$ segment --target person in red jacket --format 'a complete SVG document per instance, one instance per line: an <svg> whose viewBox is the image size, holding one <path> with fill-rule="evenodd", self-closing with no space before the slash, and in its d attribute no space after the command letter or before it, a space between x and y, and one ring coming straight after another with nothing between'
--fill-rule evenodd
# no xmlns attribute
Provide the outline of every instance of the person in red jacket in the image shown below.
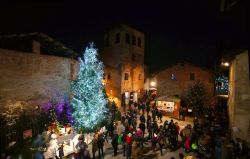
<svg viewBox="0 0 250 159"><path fill-rule="evenodd" d="M132 144L133 140L132 135L130 132L126 137L126 159L131 159L132 149Z"/></svg>

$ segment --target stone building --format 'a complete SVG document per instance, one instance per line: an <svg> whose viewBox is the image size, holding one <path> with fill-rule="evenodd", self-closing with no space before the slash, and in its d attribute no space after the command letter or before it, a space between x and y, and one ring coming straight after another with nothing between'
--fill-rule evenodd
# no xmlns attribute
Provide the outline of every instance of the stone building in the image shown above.
<svg viewBox="0 0 250 159"><path fill-rule="evenodd" d="M104 63L105 67L105 71L104 80L106 91L110 98L115 99L117 103L121 103L122 95L125 97L122 99L128 103L129 96L133 94L134 101L137 101L142 94L144 86L144 39L144 33L141 32L129 26L122 24L115 26L107 31L104 36L104 47L101 53L102 59Z"/></svg>
<svg viewBox="0 0 250 159"><path fill-rule="evenodd" d="M184 90L190 85L194 84L197 80L205 84L207 92L211 95L213 95L214 86L213 79L213 73L210 71L186 62L179 62L160 71L154 74L154 76L150 80L156 83L157 92L157 96L166 96L168 97L177 95L181 95Z"/></svg>
<svg viewBox="0 0 250 159"><path fill-rule="evenodd" d="M229 75L229 83L228 104L229 122L232 134L231 134L233 139L238 138L244 139L250 143L250 111L249 107L250 99L250 90L249 61L249 54L248 50L244 50L236 53L235 54L230 56L228 60L230 60Z"/></svg>
<svg viewBox="0 0 250 159"><path fill-rule="evenodd" d="M59 93L64 94L70 94L70 81L75 78L77 69L77 62L74 58L76 57L76 53L50 37L41 33L32 33L30 34L21 34L0 36L0 75L1 73L0 82L0 100L1 108L11 102L12 104L19 101L34 101L44 99L49 99L54 98L53 96Z"/></svg>

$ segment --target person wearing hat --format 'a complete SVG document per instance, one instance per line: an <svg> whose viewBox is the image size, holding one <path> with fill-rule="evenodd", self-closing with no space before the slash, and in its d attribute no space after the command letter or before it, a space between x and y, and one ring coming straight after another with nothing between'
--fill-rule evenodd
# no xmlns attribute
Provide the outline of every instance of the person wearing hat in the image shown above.
<svg viewBox="0 0 250 159"><path fill-rule="evenodd" d="M76 149L76 153L74 154L74 158L76 159L80 159L83 155L84 151L89 147L87 145L84 141L85 139L83 134L81 134L78 138L78 142L75 147Z"/></svg>

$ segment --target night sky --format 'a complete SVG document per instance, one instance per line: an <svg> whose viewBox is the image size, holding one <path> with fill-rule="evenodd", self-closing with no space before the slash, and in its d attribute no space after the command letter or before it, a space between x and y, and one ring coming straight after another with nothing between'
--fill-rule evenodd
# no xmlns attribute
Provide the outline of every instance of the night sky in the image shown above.
<svg viewBox="0 0 250 159"><path fill-rule="evenodd" d="M183 0L163 1L159 2L155 1L134 2L120 1L84 1L77 3L69 3L72 1L53 1L53 2L45 1L39 1L35 2L31 1L14 2L10 3L5 2L0 2L0 34L13 33L18 33L41 32L45 33L57 40L64 43L68 47L78 52L83 51L88 42L94 41L99 49L102 49L103 32L110 26L116 23L122 22L130 25L144 32L146 36L146 63L155 69L172 64L180 60L184 60L206 67L211 67L216 60L218 49L218 44L221 44L220 40L231 30L221 29L227 25L228 19L222 18L222 14L220 11L220 2L215 0ZM245 26L240 26L240 34L236 33L239 38L244 39ZM228 39L235 37L234 35Z"/></svg>

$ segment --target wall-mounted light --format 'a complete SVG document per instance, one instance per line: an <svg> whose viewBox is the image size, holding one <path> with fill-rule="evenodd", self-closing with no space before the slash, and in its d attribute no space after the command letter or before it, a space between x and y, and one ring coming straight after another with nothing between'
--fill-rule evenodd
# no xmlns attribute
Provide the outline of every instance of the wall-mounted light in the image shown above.
<svg viewBox="0 0 250 159"><path fill-rule="evenodd" d="M153 81L149 84L153 87L156 86L156 82L154 81Z"/></svg>
<svg viewBox="0 0 250 159"><path fill-rule="evenodd" d="M103 79L102 82L103 86L106 86L106 80Z"/></svg>
<svg viewBox="0 0 250 159"><path fill-rule="evenodd" d="M221 65L227 67L229 67L230 66L229 62L222 62Z"/></svg>

